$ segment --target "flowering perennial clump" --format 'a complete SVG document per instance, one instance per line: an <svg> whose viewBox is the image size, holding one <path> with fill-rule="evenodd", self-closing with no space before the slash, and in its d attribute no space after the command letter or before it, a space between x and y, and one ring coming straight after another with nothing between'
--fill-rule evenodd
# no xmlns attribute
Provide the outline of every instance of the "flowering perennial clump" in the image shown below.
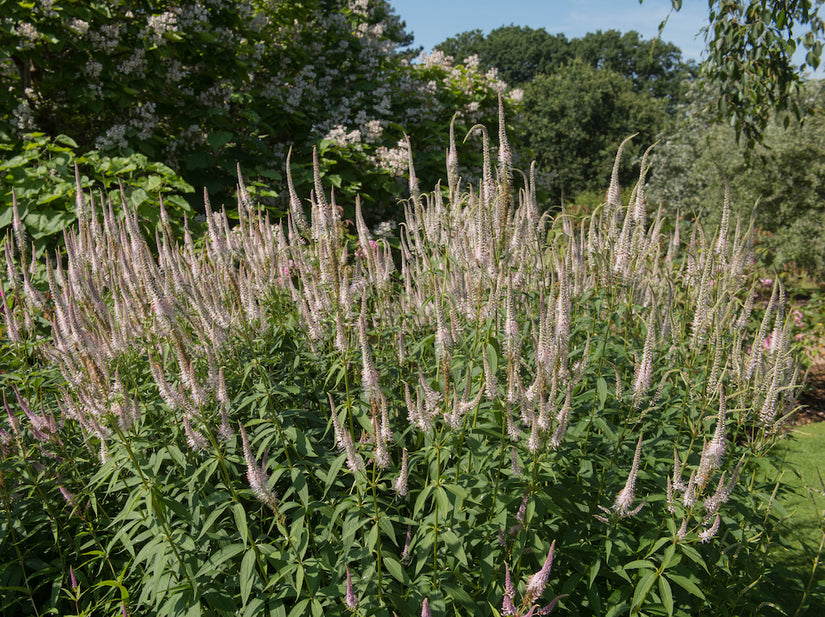
<svg viewBox="0 0 825 617"><path fill-rule="evenodd" d="M691 605L703 569L690 566L729 532L753 523L735 512L750 507L738 478L751 458L765 453L794 402L795 371L781 285L754 333L750 232L726 216L714 239L699 227L685 237L645 210L644 168L629 204L621 203L616 170L603 205L583 220L541 212L533 175L515 171L501 115L497 156L482 128L484 168L474 185L459 175L453 138L447 153L446 185L427 195L419 190L408 140L403 145L409 190L396 252L367 228L359 200L351 226L315 168L314 189L304 202L286 174L291 213L278 224L255 205L239 172L237 222L205 200L206 236L175 241L164 205L155 244L147 243L134 210L97 199L77 186L78 226L65 231L65 254L35 260L17 209L3 247L8 292L2 320L9 350L27 350L61 382L48 392L23 382L5 398L9 426L0 435L4 460L21 451L19 474L30 473L30 456L76 514L129 494L113 519L123 528L124 574L137 587L128 600L147 610L160 610L157 579L181 606L254 608L263 596L275 611L390 610L400 614L488 613L500 603L504 615L538 615L572 602L588 615L597 601L673 613ZM63 467L67 443L97 456L94 484L82 483ZM208 589L218 575L228 581L219 598ZM658 594L644 578L652 568L659 572ZM546 588L556 588L556 600L539 609ZM357 572L360 597L355 597L350 570ZM771 330L771 349L760 344Z"/></svg>

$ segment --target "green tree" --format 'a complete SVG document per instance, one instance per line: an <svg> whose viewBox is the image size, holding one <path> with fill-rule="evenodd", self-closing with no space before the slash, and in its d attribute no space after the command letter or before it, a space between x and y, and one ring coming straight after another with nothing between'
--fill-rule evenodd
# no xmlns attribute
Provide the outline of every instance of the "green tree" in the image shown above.
<svg viewBox="0 0 825 617"><path fill-rule="evenodd" d="M693 62L684 62L681 57L681 50L674 44L660 40L646 41L636 30L623 33L613 29L605 31L599 30L577 39L572 39L570 43L572 54L595 68L608 69L631 80L636 90L648 92L659 98L667 99L675 102L679 97L687 82L695 76L696 68Z"/></svg>
<svg viewBox="0 0 825 617"><path fill-rule="evenodd" d="M702 67L702 78L714 84L716 95L708 106L717 119L730 119L738 138L743 135L749 144L760 141L774 111L790 111L799 119L805 111L803 100L798 96L804 70L817 68L820 62L825 24L818 13L823 0L709 0L709 23L704 29L707 55ZM794 64L793 56L799 47L804 47L807 53L801 66ZM671 0L674 10L681 10L682 0Z"/></svg>
<svg viewBox="0 0 825 617"><path fill-rule="evenodd" d="M563 34L550 35L544 28L534 29L529 27L511 25L498 28L485 37L480 30L465 32L450 38L435 47L447 54L454 56L457 61L462 61L472 55L478 55L481 66L485 69L496 68L503 79L509 83L516 85L522 85L533 80L537 75L552 73L572 59L571 44Z"/></svg>
<svg viewBox="0 0 825 617"><path fill-rule="evenodd" d="M663 102L649 94L636 92L630 79L609 70L595 68L578 59L551 75L539 75L525 88L523 138L531 148L543 173L549 176L547 181L553 202L574 197L581 191L602 190L608 182L616 150L625 137L638 133L626 156L620 172L623 182L632 182L634 156L654 142L666 116Z"/></svg>
<svg viewBox="0 0 825 617"><path fill-rule="evenodd" d="M814 271L825 272L825 239L822 234L825 224L825 162L821 159L825 146L825 99L821 82L810 82L803 91L804 103L811 111L804 123L791 119L786 129L782 118L773 118L767 125L763 135L763 143L751 147L737 143L734 127L724 124L714 123L700 112L715 94L696 86L690 94L692 102L680 127L654 149L647 195L650 203L663 205L666 213L673 220L678 209L684 218L701 218L711 224L719 221L725 190L729 190L732 211L746 224L753 212L759 232L757 236L763 261L781 268L793 264Z"/></svg>
<svg viewBox="0 0 825 617"><path fill-rule="evenodd" d="M486 36L479 30L463 32L440 43L436 48L460 61L477 54L482 69L496 68L503 79L512 84L523 85L542 74L553 74L575 58L579 58L594 68L611 70L631 80L636 91L646 91L658 97L676 100L683 89L683 82L696 76L696 66L691 62L683 62L680 49L673 44L659 40L647 41L636 31L622 33L616 30L600 31L569 40L562 34L551 35L544 28L534 29L529 27L510 25L493 30Z"/></svg>

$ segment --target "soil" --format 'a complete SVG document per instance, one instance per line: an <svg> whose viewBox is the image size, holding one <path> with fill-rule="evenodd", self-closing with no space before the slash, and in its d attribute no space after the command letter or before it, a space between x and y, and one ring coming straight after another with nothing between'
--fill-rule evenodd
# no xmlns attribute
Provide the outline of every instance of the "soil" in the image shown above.
<svg viewBox="0 0 825 617"><path fill-rule="evenodd" d="M812 364L807 376L806 385L798 399L798 404L802 407L790 423L796 425L802 425L825 420L825 359L819 359Z"/></svg>

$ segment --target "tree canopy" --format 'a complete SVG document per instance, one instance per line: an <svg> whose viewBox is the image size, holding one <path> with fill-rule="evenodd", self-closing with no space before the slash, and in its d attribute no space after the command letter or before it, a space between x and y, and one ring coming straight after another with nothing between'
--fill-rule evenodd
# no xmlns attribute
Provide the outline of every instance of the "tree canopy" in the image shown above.
<svg viewBox="0 0 825 617"><path fill-rule="evenodd" d="M799 91L805 70L816 70L820 63L825 24L818 13L823 0L709 0L709 23L704 29L706 44L706 57L702 67L702 78L714 84L716 95L709 105L716 118L730 120L738 137L743 135L750 144L761 139L774 112L792 112L799 119L806 109ZM794 64L793 57L798 48L805 48L805 59L801 65ZM676 11L682 8L682 0L671 0ZM666 31L664 22L659 29Z"/></svg>
<svg viewBox="0 0 825 617"><path fill-rule="evenodd" d="M578 38L569 39L563 34L550 34L543 28L510 25L495 29L486 36L479 30L464 32L448 39L436 46L440 50L453 56L460 61L476 54L483 69L496 68L503 79L512 84L521 85L531 82L539 75L551 75L576 58L597 69L608 69L631 80L636 91L648 91L658 97L670 97L680 91L681 82L695 73L695 65L682 60L680 50L674 44L659 40L652 41L644 40L638 32L632 31L622 33L617 30L597 31Z"/></svg>
<svg viewBox="0 0 825 617"><path fill-rule="evenodd" d="M584 191L603 190L609 177L617 148L624 138L635 133L640 134L629 147L620 171L622 180L629 183L633 178L635 161L633 156L654 142L666 116L663 101L647 93L635 93L632 81L624 76L611 70L595 68L577 58L551 75L538 75L525 90L524 105L525 122L523 139L529 146L547 179L547 185L554 200L569 199Z"/></svg>

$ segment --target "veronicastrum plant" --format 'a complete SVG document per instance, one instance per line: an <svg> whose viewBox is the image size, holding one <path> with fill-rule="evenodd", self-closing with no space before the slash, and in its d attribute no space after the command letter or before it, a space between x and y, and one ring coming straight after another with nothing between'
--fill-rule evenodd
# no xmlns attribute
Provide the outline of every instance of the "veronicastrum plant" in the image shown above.
<svg viewBox="0 0 825 617"><path fill-rule="evenodd" d="M26 231L18 218L4 243L8 289L4 312L5 354L14 370L2 376L8 419L2 433L2 560L3 612L129 612L167 614L539 615L551 612L588 615L752 614L770 595L762 580L771 567L764 553L772 530L771 497L754 479L755 463L765 456L794 404L795 380L782 287L777 287L761 321L754 327L750 229L725 215L717 232L673 226L645 210L646 157L629 203L622 203L615 173L604 204L585 220L540 214L533 176L514 172L505 131L499 130L497 165L486 130L479 126L483 144L483 174L474 184L460 178L451 134L445 187L421 194L408 148L409 199L405 200L398 255L371 236L358 207L352 234L317 173L307 216L288 176L291 216L277 225L255 206L239 176L237 226L206 204L208 232L199 250L188 233L180 243L164 228L150 248L129 208L121 213L77 187L77 226L66 233L66 260L27 261ZM49 291L34 288L31 273L45 269Z"/></svg>

